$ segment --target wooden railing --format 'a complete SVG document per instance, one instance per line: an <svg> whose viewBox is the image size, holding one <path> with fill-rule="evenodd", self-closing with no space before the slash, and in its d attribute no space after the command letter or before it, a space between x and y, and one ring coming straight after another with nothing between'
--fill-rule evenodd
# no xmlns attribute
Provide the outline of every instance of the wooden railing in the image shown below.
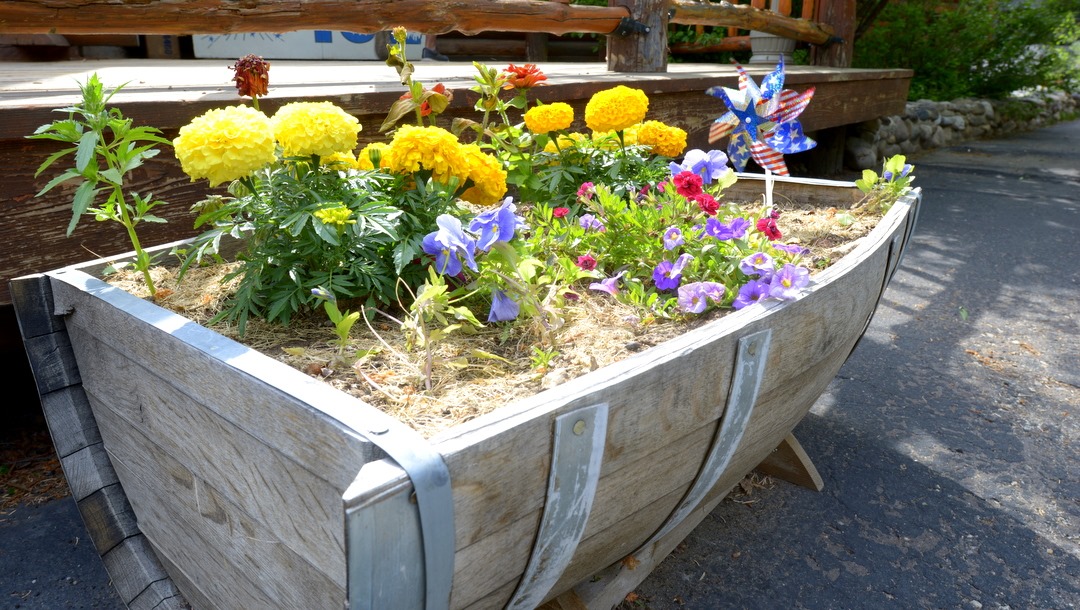
<svg viewBox="0 0 1080 610"><path fill-rule="evenodd" d="M797 19L759 6L685 0L609 0L609 6L574 5L559 0L488 0L465 3L448 0L319 0L298 3L293 0L261 0L241 3L234 0L146 0L138 2L87 0L5 0L0 6L0 34L217 34L247 32L283 32L304 29L331 29L370 33L403 26L414 32L430 33L496 31L603 34L608 36L608 70L619 72L666 72L667 59L667 27L669 23L727 27L766 32L818 45L825 53L814 63L844 67L850 65L850 50L837 55L834 48L851 44L845 33L854 26L854 0L821 0L825 5L841 7L830 12L812 8Z"/></svg>

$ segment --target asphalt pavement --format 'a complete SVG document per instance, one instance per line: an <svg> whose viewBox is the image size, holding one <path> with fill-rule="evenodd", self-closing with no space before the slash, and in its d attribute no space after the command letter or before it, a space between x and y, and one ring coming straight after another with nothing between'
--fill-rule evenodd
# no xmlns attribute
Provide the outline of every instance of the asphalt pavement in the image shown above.
<svg viewBox="0 0 1080 610"><path fill-rule="evenodd" d="M1080 120L1031 132L939 149L911 158L925 201L912 243L859 346L795 433L821 473L826 488L819 493L778 481L755 486L728 497L635 592L636 600L625 607L649 609L924 609L1065 610L1080 607ZM18 510L0 521L0 607L45 610L68 608L121 609L70 498Z"/></svg>

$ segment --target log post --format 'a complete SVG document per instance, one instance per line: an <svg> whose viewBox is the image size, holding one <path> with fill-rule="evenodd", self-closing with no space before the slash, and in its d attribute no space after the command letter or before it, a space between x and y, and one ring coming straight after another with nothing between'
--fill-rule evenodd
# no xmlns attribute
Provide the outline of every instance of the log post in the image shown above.
<svg viewBox="0 0 1080 610"><path fill-rule="evenodd" d="M817 3L815 21L829 24L833 28L835 37L832 43L825 46L811 48L811 64L818 66L849 68L852 63L856 22L856 0L829 0Z"/></svg>
<svg viewBox="0 0 1080 610"><path fill-rule="evenodd" d="M612 33L608 35L607 46L607 65L609 71L616 72L649 73L666 72L668 55L667 42L668 17L666 0L609 0L609 7L628 7L631 17L627 19Z"/></svg>

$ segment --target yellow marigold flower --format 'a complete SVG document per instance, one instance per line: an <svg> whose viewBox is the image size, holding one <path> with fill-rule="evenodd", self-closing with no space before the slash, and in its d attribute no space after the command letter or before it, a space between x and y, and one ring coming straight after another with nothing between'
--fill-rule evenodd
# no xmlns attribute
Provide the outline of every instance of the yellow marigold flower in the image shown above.
<svg viewBox="0 0 1080 610"><path fill-rule="evenodd" d="M527 111L524 116L524 120L529 130L537 134L568 129L572 124L574 117L573 108L568 104L561 102L536 106Z"/></svg>
<svg viewBox="0 0 1080 610"><path fill-rule="evenodd" d="M585 114L586 125L595 132L620 131L643 121L648 109L649 101L645 93L638 89L632 89L621 84L613 88L595 93L586 105Z"/></svg>
<svg viewBox="0 0 1080 610"><path fill-rule="evenodd" d="M282 106L273 116L274 134L287 156L308 156L313 155L328 156L338 152L354 150L357 142L357 135L361 129L358 119L330 102L294 102Z"/></svg>
<svg viewBox="0 0 1080 610"><path fill-rule="evenodd" d="M638 144L650 146L654 154L670 157L676 157L683 153L687 143L687 133L680 128L667 125L659 121L646 121L636 128L636 139Z"/></svg>
<svg viewBox="0 0 1080 610"><path fill-rule="evenodd" d="M375 169L374 163L372 159L372 153L377 152L380 159L380 167L387 167L387 156L388 144L381 142L375 142L367 145L358 154L356 160L356 168L362 170L371 170Z"/></svg>
<svg viewBox="0 0 1080 610"><path fill-rule="evenodd" d="M202 178L208 179L211 187L246 176L275 161L275 146L271 120L262 113L248 106L232 106L208 111L181 128L177 137L173 142L175 154L185 172L194 180Z"/></svg>
<svg viewBox="0 0 1080 610"><path fill-rule="evenodd" d="M446 184L452 178L457 178L462 181L468 176L469 166L461 145L456 136L442 128L431 126L402 125L395 132L384 157L387 168L396 173L414 173L422 169L430 171L433 179Z"/></svg>
<svg viewBox="0 0 1080 610"><path fill-rule="evenodd" d="M477 144L468 144L462 146L469 168L468 177L474 184L459 197L464 200L479 205L492 205L501 201L507 190L506 178L507 174L499 160L494 156L484 153Z"/></svg>
<svg viewBox="0 0 1080 610"><path fill-rule="evenodd" d="M356 220L352 218L353 213L351 209L339 203L333 207L320 209L314 212L313 216L325 224L330 225L335 225L339 227L343 227L349 224L355 224Z"/></svg>
<svg viewBox="0 0 1080 610"><path fill-rule="evenodd" d="M358 162L351 151L344 152L338 152L325 156L320 157L320 165L329 166L339 170L356 169Z"/></svg>

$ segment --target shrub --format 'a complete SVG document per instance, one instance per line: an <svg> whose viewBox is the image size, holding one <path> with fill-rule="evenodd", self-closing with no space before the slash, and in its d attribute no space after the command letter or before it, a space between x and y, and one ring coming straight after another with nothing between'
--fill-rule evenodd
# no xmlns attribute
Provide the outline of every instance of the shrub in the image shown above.
<svg viewBox="0 0 1080 610"><path fill-rule="evenodd" d="M1072 90L1080 83L1080 63L1071 47L1080 37L1080 31L1073 10L1076 0L1017 1L991 0L961 0L955 3L938 0L905 0L888 3L874 24L856 42L853 64L857 67L875 68L902 67L915 70L909 98L943 100L965 97L1001 98L1018 89L1043 86Z"/></svg>

